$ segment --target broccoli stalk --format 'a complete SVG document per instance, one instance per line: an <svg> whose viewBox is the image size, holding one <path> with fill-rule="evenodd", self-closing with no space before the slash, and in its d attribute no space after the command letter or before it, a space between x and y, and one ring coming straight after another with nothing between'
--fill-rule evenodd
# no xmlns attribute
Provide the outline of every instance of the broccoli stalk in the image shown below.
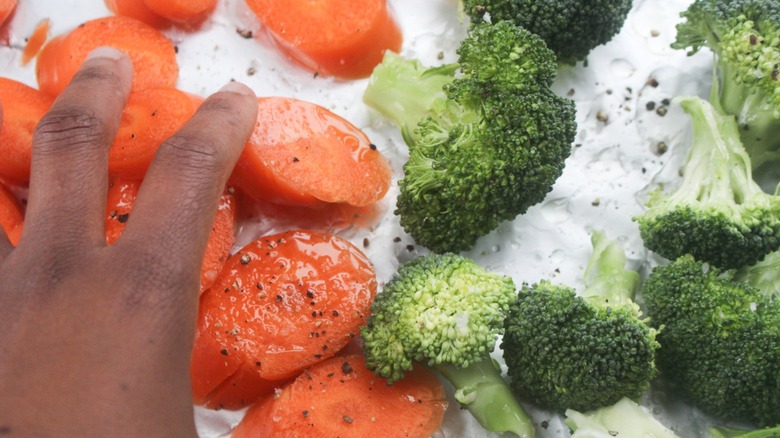
<svg viewBox="0 0 780 438"><path fill-rule="evenodd" d="M663 376L671 381L688 400L705 412L722 419L755 423L759 426L780 423L780 302L777 298L777 289L771 286L766 291L760 288L777 282L780 277L779 271L774 271L774 280L768 278L767 260L756 265L760 271L751 272L754 268L743 268L737 276L734 270L722 270L686 255L669 264L656 267L652 270L643 286L643 294L652 324L663 328L659 334L659 341L663 347L658 352L658 366ZM750 283L759 278L758 284Z"/></svg>
<svg viewBox="0 0 780 438"><path fill-rule="evenodd" d="M632 0L593 0L587 1L573 0L462 0L464 10L474 24L482 22L488 14L491 22L509 21L541 36L545 43L556 55L561 64L574 64L585 59L592 49L608 42L621 30L632 5Z"/></svg>
<svg viewBox="0 0 780 438"><path fill-rule="evenodd" d="M708 47L714 53L716 67L711 98L713 104L718 103L726 113L736 117L743 143L751 158L753 169L757 170L780 158L780 84L778 80L780 60L780 3L770 0L696 0L680 15L686 20L678 24L676 41L672 44L672 48L687 49L690 55L697 53L703 47Z"/></svg>
<svg viewBox="0 0 780 438"><path fill-rule="evenodd" d="M496 432L512 432L522 437L534 437L534 429L531 421L503 380L500 369L490 355L494 348L497 336L502 333L502 320L516 290L512 278L487 271L468 258L449 253L423 256L402 265L372 304L372 314L362 332L363 341L368 367L391 383L400 379L416 363L425 364L439 371L455 387L455 398L488 430Z"/></svg>
<svg viewBox="0 0 780 438"><path fill-rule="evenodd" d="M556 73L555 57L538 36L505 21L494 25L484 23L471 27L467 36L458 47L458 63L425 69L417 60L407 59L388 52L372 74L364 94L364 101L399 126L409 150L409 160L404 164L395 213L399 216L402 227L420 244L435 252L457 252L470 249L479 238L543 200L561 174L576 131L574 104L571 100L556 95L550 88Z"/></svg>
<svg viewBox="0 0 780 438"><path fill-rule="evenodd" d="M623 398L613 405L605 407L592 411L583 413L570 409L565 412L567 418L565 422L573 431L571 438L611 438L617 436L623 438L679 438L671 430L667 428L647 410L628 398Z"/></svg>
<svg viewBox="0 0 780 438"><path fill-rule="evenodd" d="M635 218L646 247L671 261L685 254L691 254L698 259L723 268L735 268L754 263L780 247L780 198L765 193L753 179L750 159L741 142L737 125L733 117L723 114L717 106L697 97L684 97L676 99L692 119L693 138L683 170L683 179L678 189L671 194L656 191L648 198L646 211Z"/></svg>
<svg viewBox="0 0 780 438"><path fill-rule="evenodd" d="M738 429L723 427L710 427L708 431L710 438L780 438L780 426L776 426L776 427L761 429L750 430Z"/></svg>
<svg viewBox="0 0 780 438"><path fill-rule="evenodd" d="M510 378L510 385L516 394L544 408L562 412L568 409L586 411L614 404L623 397L638 398L645 391L656 374L654 355L659 346L655 339L657 331L648 325L633 297L639 283L639 274L625 268L626 259L620 242L608 239L602 231L595 231L592 235L593 253L584 274L585 290L578 296L573 288L544 281L523 287L505 320L505 331L501 345Z"/></svg>

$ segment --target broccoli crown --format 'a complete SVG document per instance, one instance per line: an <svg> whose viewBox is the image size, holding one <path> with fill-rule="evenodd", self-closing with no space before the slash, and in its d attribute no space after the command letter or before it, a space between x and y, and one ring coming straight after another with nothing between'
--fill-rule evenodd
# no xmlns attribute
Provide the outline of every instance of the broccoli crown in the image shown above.
<svg viewBox="0 0 780 438"><path fill-rule="evenodd" d="M677 39L671 46L678 49L688 49L690 54L696 53L704 46L715 52L720 77L716 79L712 99L718 100L726 113L736 116L742 129L741 135L756 169L768 161L777 160L780 156L780 83L778 79L780 60L780 3L770 0L696 0L680 15L686 19L677 26Z"/></svg>
<svg viewBox="0 0 780 438"><path fill-rule="evenodd" d="M646 247L664 257L673 260L685 254L691 254L700 260L709 262L722 268L734 268L754 263L780 247L780 198L763 192L753 179L750 159L740 140L737 126L733 118L722 114L716 107L697 97L686 97L678 100L692 118L693 138L684 167L681 185L671 194L656 192L649 198L646 211L635 218Z"/></svg>
<svg viewBox="0 0 780 438"><path fill-rule="evenodd" d="M637 305L631 300L638 281L638 274L624 268L625 258L620 247L620 256L616 255L617 242L611 240L606 251L596 247L589 268L595 275L586 274L586 289L579 296L572 287L561 285L554 285L547 281L523 286L505 319L505 331L501 345L510 378L510 385L518 396L525 398L541 407L561 411L568 409L586 411L614 404L624 397L637 398L647 389L656 372L654 357L659 346L656 340L656 330L647 325ZM609 291L604 288L609 285L613 288Z"/></svg>
<svg viewBox="0 0 780 438"><path fill-rule="evenodd" d="M455 252L470 249L479 237L493 230L503 221L512 219L543 199L562 172L576 131L574 102L557 95L549 88L555 76L554 55L540 42L539 37L509 23L500 23L494 26L484 23L472 27L467 38L460 44L458 68L444 66L423 70L419 62L388 54L375 70L364 97L366 101L400 126L409 149L409 159L405 165L395 212L400 218L403 227L416 241L435 252Z"/></svg>
<svg viewBox="0 0 780 438"><path fill-rule="evenodd" d="M620 31L632 6L632 0L594 0L586 2L574 0L463 0L464 9L474 23L483 22L486 13L489 14L491 22L509 21L541 36L545 43L556 55L560 63L572 64L585 59L592 49L608 42Z"/></svg>
<svg viewBox="0 0 780 438"><path fill-rule="evenodd" d="M509 277L488 271L469 259L455 254L447 253L423 256L401 265L396 273L376 298L372 306L372 314L362 332L368 367L391 382L399 380L415 361L433 366L445 364L463 368L486 359L494 348L497 336L503 331L503 317L515 293L514 281Z"/></svg>
<svg viewBox="0 0 780 438"><path fill-rule="evenodd" d="M761 424L777 424L780 420L780 301L763 293L752 285L735 280L732 271L724 271L686 255L667 265L653 268L644 285L643 293L652 324L663 327L657 337L662 346L657 355L658 366L663 376L675 384L690 401L708 413L726 419L754 422Z"/></svg>

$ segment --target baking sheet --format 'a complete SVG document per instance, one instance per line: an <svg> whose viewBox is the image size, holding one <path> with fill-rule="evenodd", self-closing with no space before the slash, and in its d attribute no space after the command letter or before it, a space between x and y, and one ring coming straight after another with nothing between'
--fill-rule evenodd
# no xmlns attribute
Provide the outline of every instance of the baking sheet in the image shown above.
<svg viewBox="0 0 780 438"><path fill-rule="evenodd" d="M683 94L707 95L713 57L705 50L693 57L669 48L680 12L688 6L690 0L636 0L622 31L613 41L592 51L586 64L561 68L554 89L576 101L578 134L566 168L545 201L481 239L473 250L465 253L485 267L512 276L517 284L545 279L578 287L591 250L588 232L595 228L605 229L609 236L624 241L633 267L645 273L656 260L643 249L636 224L630 218L641 212L644 197L650 189L676 181L689 134L687 116L678 108L668 105L668 99ZM244 82L262 96L288 96L311 101L331 109L364 130L393 165L396 180L380 206L384 213L377 226L370 229L344 228L333 230L362 247L365 238L371 243L363 249L375 265L380 285L387 281L401 262L425 253L402 230L392 212L407 151L398 130L361 102L366 80L342 81L316 76L291 62L275 48L242 0L221 0L215 13L200 29L189 31L171 29L164 32L176 43L181 71L178 87L205 96L232 79ZM463 37L465 26L455 0L388 0L405 36L401 55L418 58L428 66L454 61L456 44ZM0 45L0 69L3 75L35 86L34 63L22 67L20 59L25 40L42 19L50 18L53 36L69 30L85 20L110 14L101 0L21 0L11 23L6 28L6 44ZM648 393L642 402L683 437L701 437L710 420L672 398L661 388ZM225 437L244 412L196 410L199 431L202 437ZM443 437L494 437L482 430L473 419L453 402L439 435ZM539 437L568 437L568 430L558 415L528 407L539 426ZM257 222L242 225L237 247L262 234L281 230L279 225Z"/></svg>

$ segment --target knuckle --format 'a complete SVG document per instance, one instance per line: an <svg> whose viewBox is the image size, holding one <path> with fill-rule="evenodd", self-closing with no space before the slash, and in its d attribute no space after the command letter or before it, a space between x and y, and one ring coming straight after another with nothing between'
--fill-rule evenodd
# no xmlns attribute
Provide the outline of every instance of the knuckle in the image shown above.
<svg viewBox="0 0 780 438"><path fill-rule="evenodd" d="M94 111L80 105L69 105L53 109L42 118L37 127L34 135L33 148L39 153L47 154L67 151L84 147L96 145L108 137L108 128L105 121L96 115Z"/></svg>
<svg viewBox="0 0 780 438"><path fill-rule="evenodd" d="M206 139L205 137L184 132L180 132L167 140L160 148L158 155L162 160L169 161L176 166L211 172L221 167L228 160L225 151L217 144Z"/></svg>

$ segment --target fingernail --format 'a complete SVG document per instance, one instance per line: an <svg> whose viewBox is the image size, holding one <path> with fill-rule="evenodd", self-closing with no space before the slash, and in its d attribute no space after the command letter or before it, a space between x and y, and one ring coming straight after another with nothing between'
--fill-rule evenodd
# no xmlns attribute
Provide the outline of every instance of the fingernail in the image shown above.
<svg viewBox="0 0 780 438"><path fill-rule="evenodd" d="M94 49L87 55L87 60L97 58L105 58L114 60L118 60L123 58L127 56L121 51L112 47L106 46L102 46Z"/></svg>
<svg viewBox="0 0 780 438"><path fill-rule="evenodd" d="M255 95L251 89L245 85L239 82L235 81L231 81L222 87L219 91L222 92L231 92L248 96L254 97Z"/></svg>

